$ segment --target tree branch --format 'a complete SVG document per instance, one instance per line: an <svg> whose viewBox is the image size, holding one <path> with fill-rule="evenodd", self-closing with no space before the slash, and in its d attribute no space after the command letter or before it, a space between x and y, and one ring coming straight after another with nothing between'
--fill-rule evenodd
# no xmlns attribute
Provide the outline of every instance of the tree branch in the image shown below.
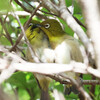
<svg viewBox="0 0 100 100"><path fill-rule="evenodd" d="M70 71L78 73L89 74L91 74L95 76L96 77L100 78L100 72L98 70L91 68L91 67L84 64L83 63L75 62L72 61L70 64L64 64L48 63L42 63L36 64L38 63L33 63L27 62L20 58L20 57L13 53L9 53L8 50L1 46L0 47L0 51L6 53L8 56L9 57L15 61L9 66L13 66L13 68L17 70L24 71L32 72L42 74L48 75L60 73ZM8 67L5 66L8 66L7 59L1 59L0 62L0 69L2 70Z"/></svg>
<svg viewBox="0 0 100 100"><path fill-rule="evenodd" d="M99 35L100 31L100 14L98 4L98 0L91 0L93 1L88 0L84 1L85 0L79 0L82 6L83 14L84 12L85 19L87 26L87 30L88 28L87 33L90 37L94 47L95 53L95 61L98 68L100 71L100 33Z"/></svg>
<svg viewBox="0 0 100 100"><path fill-rule="evenodd" d="M13 0L26 11L30 13L32 12L32 11L28 9L24 6L17 0Z"/></svg>
<svg viewBox="0 0 100 100"><path fill-rule="evenodd" d="M93 100L91 98L85 90L84 92L84 88L83 90L82 86L80 86L80 84L75 80L68 76L60 74L60 76L61 76L66 79L68 79L73 83L83 96L84 98L85 96L85 100Z"/></svg>

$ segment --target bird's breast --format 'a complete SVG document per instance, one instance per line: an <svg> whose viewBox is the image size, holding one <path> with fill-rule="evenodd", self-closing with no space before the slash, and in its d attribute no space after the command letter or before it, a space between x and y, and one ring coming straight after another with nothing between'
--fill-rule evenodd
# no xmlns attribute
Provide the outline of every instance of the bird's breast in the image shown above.
<svg viewBox="0 0 100 100"><path fill-rule="evenodd" d="M55 57L55 62L58 63L66 63L64 64L69 63L70 63L71 59L70 51L70 47L64 40L63 42L56 46L55 50L54 50L56 58Z"/></svg>

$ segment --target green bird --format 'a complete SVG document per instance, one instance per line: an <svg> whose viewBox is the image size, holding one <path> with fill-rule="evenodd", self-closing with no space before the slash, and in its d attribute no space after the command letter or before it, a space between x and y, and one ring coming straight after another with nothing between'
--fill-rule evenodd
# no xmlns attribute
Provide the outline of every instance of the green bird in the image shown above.
<svg viewBox="0 0 100 100"><path fill-rule="evenodd" d="M28 39L31 45L33 50L34 50L35 53L38 57L43 63L53 63L54 61L54 55L53 51L50 47L49 39L48 38L46 34L44 34L44 32L39 28L40 24L40 22L35 20L33 21L31 22L33 23L30 23L26 31L25 32ZM40 74L34 73L33 73L36 79L41 90L41 93L40 100L48 100L50 99L48 91L49 84L51 80L50 78ZM33 60L30 52L28 48L27 50L27 54L26 52L27 58L27 60L31 62L35 62Z"/></svg>
<svg viewBox="0 0 100 100"><path fill-rule="evenodd" d="M44 21L39 25L41 26L39 26L42 31L48 36L51 48L54 50L55 56L55 63L69 64L72 60L76 61L77 62L83 62L83 58L80 50L78 41L74 38L71 36L70 36L66 33L65 33L60 24L57 20L53 19L48 19ZM65 72L67 73L63 73L78 81L81 83L80 80L79 75L80 77L80 75L73 72ZM75 86L65 86L67 87L66 89L66 93L69 94L70 94L71 91L75 92L73 93L78 93L77 88L76 90Z"/></svg>

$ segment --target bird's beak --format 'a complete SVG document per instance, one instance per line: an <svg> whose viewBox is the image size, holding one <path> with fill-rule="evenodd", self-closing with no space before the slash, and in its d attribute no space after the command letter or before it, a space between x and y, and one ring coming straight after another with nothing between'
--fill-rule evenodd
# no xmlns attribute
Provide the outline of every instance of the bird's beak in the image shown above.
<svg viewBox="0 0 100 100"><path fill-rule="evenodd" d="M37 27L42 27L42 25L38 24L32 24Z"/></svg>
<svg viewBox="0 0 100 100"><path fill-rule="evenodd" d="M28 26L28 27L32 26L36 28L39 27L43 26L39 24L30 23Z"/></svg>

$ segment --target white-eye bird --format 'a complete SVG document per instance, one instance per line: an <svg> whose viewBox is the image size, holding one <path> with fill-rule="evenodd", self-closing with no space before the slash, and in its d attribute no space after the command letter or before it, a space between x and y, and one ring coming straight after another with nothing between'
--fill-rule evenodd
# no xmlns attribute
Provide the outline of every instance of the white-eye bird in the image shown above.
<svg viewBox="0 0 100 100"><path fill-rule="evenodd" d="M34 21L31 22L29 26L25 32L28 39L31 45L33 50L34 50L35 53L38 57L44 64L44 62L47 63L53 63L54 61L54 55L53 51L50 47L50 44L48 38L46 34L44 34L44 32L39 28L40 22L34 20ZM49 100L49 96L48 91L49 83L51 80L50 78L43 75L34 73L34 75L36 78L38 83L41 90L41 96L40 100ZM34 62L33 60L30 52L28 48L26 55L27 53L27 57L28 61L33 62Z"/></svg>
<svg viewBox="0 0 100 100"><path fill-rule="evenodd" d="M44 33L48 36L51 48L54 50L55 56L55 63L69 64L72 60L76 61L77 62L83 62L83 58L80 50L78 41L74 38L71 36L67 35L67 33L65 33L60 24L57 20L53 19L48 19L44 21L43 21L40 26L39 26ZM80 80L79 78L79 74L77 74L73 72L65 72L67 73L63 73L65 74L76 80ZM68 90L67 88L67 94L69 94L72 90L75 94L75 92L77 93L77 89L76 91L75 90L74 92L75 88L73 85L71 88L70 86Z"/></svg>

